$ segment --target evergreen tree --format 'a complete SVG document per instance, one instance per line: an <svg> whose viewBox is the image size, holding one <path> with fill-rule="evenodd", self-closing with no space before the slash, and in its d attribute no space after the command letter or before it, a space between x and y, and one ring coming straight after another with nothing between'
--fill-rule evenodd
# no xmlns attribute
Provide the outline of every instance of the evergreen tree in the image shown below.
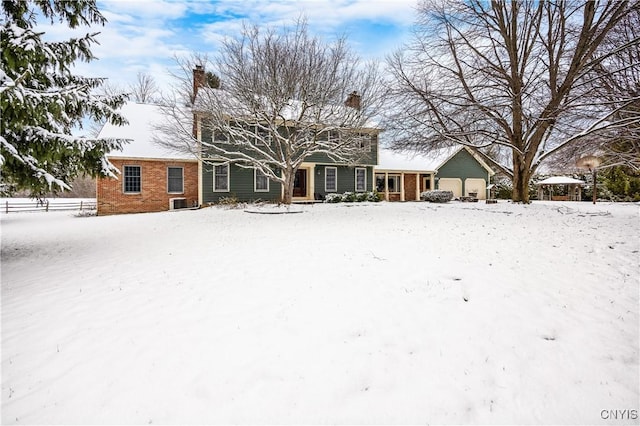
<svg viewBox="0 0 640 426"><path fill-rule="evenodd" d="M61 0L3 0L1 25L0 112L0 192L7 193L21 189L27 190L33 197L39 197L48 192L69 189L69 181L81 174L114 176L117 171L104 156L111 150L120 148L124 140L108 139L99 140L92 137L76 137L71 134L74 127L82 128L82 119L107 120L115 124L124 124L126 120L115 111L126 101L125 95L99 96L91 92L105 80L72 75L71 68L75 60L90 61L94 59L90 49L98 33L94 33L60 42L49 42L42 39L43 33L35 31L37 13L52 22L58 20L73 29L80 26L103 25L106 21L97 8L94 0L67 1Z"/></svg>

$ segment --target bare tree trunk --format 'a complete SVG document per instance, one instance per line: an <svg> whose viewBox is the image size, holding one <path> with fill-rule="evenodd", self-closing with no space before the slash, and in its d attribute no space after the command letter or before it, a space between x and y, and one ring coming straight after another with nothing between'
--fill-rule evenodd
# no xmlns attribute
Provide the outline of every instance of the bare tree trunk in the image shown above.
<svg viewBox="0 0 640 426"><path fill-rule="evenodd" d="M513 152L513 178L512 201L526 204L530 203L529 194L529 182L531 175L530 167L526 165L523 157L519 153Z"/></svg>
<svg viewBox="0 0 640 426"><path fill-rule="evenodd" d="M286 205L290 205L292 203L294 183L295 183L295 172L297 171L291 168L283 169L284 180L283 189L284 187L282 203Z"/></svg>
<svg viewBox="0 0 640 426"><path fill-rule="evenodd" d="M388 60L396 83L390 90L391 115L384 126L395 148L428 152L455 144L470 146L478 150L491 146L499 153L511 148L513 171L513 201L529 203L529 179L544 160L565 147L584 141L587 153L602 151L602 143L615 144L640 122L636 81L639 38L620 23L638 13L638 1L563 1L557 2L529 0L509 1L423 1L418 8L418 29L412 42ZM622 151L637 162L637 154L630 148ZM616 32L624 33L625 37L616 37ZM620 89L608 90L620 83Z"/></svg>

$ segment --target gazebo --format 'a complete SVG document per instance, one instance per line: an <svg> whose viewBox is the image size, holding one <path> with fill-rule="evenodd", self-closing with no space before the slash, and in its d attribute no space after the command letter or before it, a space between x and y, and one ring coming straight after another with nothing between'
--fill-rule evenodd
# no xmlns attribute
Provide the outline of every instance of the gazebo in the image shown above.
<svg viewBox="0 0 640 426"><path fill-rule="evenodd" d="M552 176L537 183L538 191L538 199L541 200L564 201L581 201L582 197L582 188L585 184L584 181L564 176ZM566 188L566 195L554 195L554 186L562 186Z"/></svg>

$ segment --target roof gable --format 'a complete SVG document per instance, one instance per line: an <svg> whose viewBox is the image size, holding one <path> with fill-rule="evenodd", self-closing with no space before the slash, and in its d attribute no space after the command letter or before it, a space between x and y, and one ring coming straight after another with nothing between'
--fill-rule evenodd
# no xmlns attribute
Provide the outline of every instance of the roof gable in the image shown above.
<svg viewBox="0 0 640 426"><path fill-rule="evenodd" d="M447 148L437 150L433 150L426 154L400 152L381 147L379 150L379 159L377 169L395 171L414 171L435 172L442 165L462 149L461 147Z"/></svg>
<svg viewBox="0 0 640 426"><path fill-rule="evenodd" d="M377 169L393 171L413 171L436 172L462 151L466 151L482 168L486 169L490 176L494 174L493 170L486 164L480 156L473 152L470 148L463 146L457 146L453 147L433 150L425 154L415 153L404 153L391 150L387 148L380 148L378 165Z"/></svg>

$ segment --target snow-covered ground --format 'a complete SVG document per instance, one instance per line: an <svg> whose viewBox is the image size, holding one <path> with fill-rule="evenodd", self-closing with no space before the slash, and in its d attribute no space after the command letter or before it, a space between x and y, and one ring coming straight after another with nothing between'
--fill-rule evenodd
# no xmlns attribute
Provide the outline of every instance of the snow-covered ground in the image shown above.
<svg viewBox="0 0 640 426"><path fill-rule="evenodd" d="M351 423L434 423L637 424L639 404L639 355L640 205L543 202L525 206L503 202L496 204L377 203L303 206L303 214L272 215L216 208L188 211L101 217L75 217L72 213L2 214L2 424L72 424Z"/></svg>

